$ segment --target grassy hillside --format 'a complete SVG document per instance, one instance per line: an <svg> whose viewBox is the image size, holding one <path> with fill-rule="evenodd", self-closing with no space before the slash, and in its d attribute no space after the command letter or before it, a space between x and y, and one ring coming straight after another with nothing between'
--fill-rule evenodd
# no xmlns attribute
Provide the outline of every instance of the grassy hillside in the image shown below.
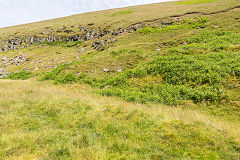
<svg viewBox="0 0 240 160"><path fill-rule="evenodd" d="M191 109L184 109L161 105L155 105L151 106L139 104L134 104L113 98L102 97L93 93L92 89L88 87L79 85L53 86L52 84L33 81L16 81L2 80L0 89L5 91L1 93L0 105L1 107L0 118L1 122L0 155L0 159L91 159L239 159L239 126L235 123L199 113Z"/></svg>
<svg viewBox="0 0 240 160"><path fill-rule="evenodd" d="M0 29L0 62L0 87L1 91L0 96L0 159L121 159L231 159L235 160L240 159L240 11L240 0L183 0L88 13L57 19Z"/></svg>

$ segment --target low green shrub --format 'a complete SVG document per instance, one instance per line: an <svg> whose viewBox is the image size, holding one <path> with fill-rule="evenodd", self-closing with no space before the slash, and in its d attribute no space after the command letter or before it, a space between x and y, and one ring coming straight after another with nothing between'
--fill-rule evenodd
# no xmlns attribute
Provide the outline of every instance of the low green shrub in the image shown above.
<svg viewBox="0 0 240 160"><path fill-rule="evenodd" d="M64 74L60 76L57 77L54 82L56 83L54 84L67 84L77 82L78 80L77 76L71 73L67 73L69 74Z"/></svg>
<svg viewBox="0 0 240 160"><path fill-rule="evenodd" d="M44 75L44 76L40 79L44 81L45 80L53 80L57 79L57 78L62 71L67 68L70 64L64 64L62 65L61 65L54 69L50 72Z"/></svg>
<svg viewBox="0 0 240 160"><path fill-rule="evenodd" d="M6 79L19 80L25 80L31 78L33 76L31 72L30 71L22 70L18 72L16 72L10 73L6 78Z"/></svg>

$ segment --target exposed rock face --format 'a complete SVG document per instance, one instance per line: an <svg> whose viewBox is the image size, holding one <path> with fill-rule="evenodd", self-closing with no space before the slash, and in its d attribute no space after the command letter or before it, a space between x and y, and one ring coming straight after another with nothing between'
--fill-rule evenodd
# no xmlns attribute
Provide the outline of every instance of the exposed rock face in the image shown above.
<svg viewBox="0 0 240 160"><path fill-rule="evenodd" d="M69 42L74 41L87 41L96 39L97 40L92 43L92 47L99 50L103 50L105 46L115 41L115 36L119 36L125 33L131 33L140 29L144 27L141 25L137 24L124 29L123 27L120 28L116 30L111 30L98 28L94 28L93 29L94 23L92 23L87 25L88 27L92 27L92 28L88 28L81 25L79 27L79 32L74 35L68 36L62 36L58 35L62 32L69 33L71 33L71 35L74 31L64 26L60 27L59 30L55 31L50 31L38 33L45 37L28 36L22 37L16 37L12 39L2 41L0 51L14 50L18 50L20 48L25 48L33 44L39 43L42 42L51 42L60 41L64 39ZM108 38L104 39L103 37L105 36L108 35Z"/></svg>

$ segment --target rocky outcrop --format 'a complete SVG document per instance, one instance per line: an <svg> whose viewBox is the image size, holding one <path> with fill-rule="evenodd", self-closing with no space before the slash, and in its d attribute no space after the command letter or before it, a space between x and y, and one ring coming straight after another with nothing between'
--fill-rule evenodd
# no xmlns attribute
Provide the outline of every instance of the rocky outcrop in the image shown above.
<svg viewBox="0 0 240 160"><path fill-rule="evenodd" d="M64 40L69 41L67 42L74 41L84 41L97 40L92 43L92 47L95 49L102 50L107 45L113 42L115 42L116 36L119 36L125 33L131 33L140 29L144 26L139 24L131 26L124 28L122 27L116 30L103 29L99 28L94 28L94 23L91 23L87 25L88 27L83 26L81 25L79 26L79 30L77 33L70 29L67 29L67 27L63 26L58 29L60 30L54 31L48 31L39 33L42 37L32 36L16 37L12 39L2 41L2 44L0 50L2 51L13 50L17 50L21 48L25 48L30 46L30 45L39 43L44 42L54 42ZM62 33L70 33L74 35L68 36L63 36L59 35ZM103 37L107 36L107 38ZM92 28L87 28L90 27Z"/></svg>

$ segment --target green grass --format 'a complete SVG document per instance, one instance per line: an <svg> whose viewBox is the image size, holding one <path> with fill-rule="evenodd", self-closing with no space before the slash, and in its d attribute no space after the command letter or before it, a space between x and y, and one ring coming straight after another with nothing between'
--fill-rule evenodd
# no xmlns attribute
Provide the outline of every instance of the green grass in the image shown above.
<svg viewBox="0 0 240 160"><path fill-rule="evenodd" d="M190 0L188 1L180 2L177 4L181 5L194 4L200 4L214 2L219 0Z"/></svg>
<svg viewBox="0 0 240 160"><path fill-rule="evenodd" d="M213 52L220 52L224 50L227 51L233 52L240 51L240 42L239 44L240 38L240 34L238 33L222 31L216 31L214 32L204 32L194 37L188 38L186 40L187 45L186 43L184 46L171 47L168 51L167 53L171 53L190 54L205 54Z"/></svg>
<svg viewBox="0 0 240 160"><path fill-rule="evenodd" d="M167 116L154 109L154 114L149 113L139 109L127 110L119 104L115 105L107 105L108 101L106 98L103 102L97 101L95 96L90 94L86 91L80 92L79 86L57 87L51 85L27 81L2 81L1 89L5 89L5 93L0 95L0 118L1 122L0 137L0 159L50 159L54 160L61 159L238 159L240 150L239 145L234 139L223 130L218 130L213 127L208 126L202 122L194 121L187 123L183 120L177 120L171 119L166 120ZM98 103L106 103L102 106Z"/></svg>
<svg viewBox="0 0 240 160"><path fill-rule="evenodd" d="M115 16L129 14L131 14L135 11L129 10L125 10L127 11L121 11L113 13L112 16Z"/></svg>
<svg viewBox="0 0 240 160"><path fill-rule="evenodd" d="M122 55L125 54L131 54L140 52L141 54L141 51L139 50L135 50L121 49L123 50L113 51L109 54L116 56Z"/></svg>
<svg viewBox="0 0 240 160"><path fill-rule="evenodd" d="M182 22L175 23L171 25L167 26L165 25L160 28L156 27L145 27L137 31L137 32L144 33L155 33L171 31L183 29L197 29L203 26L207 21L207 17L203 17L199 18L197 17L194 19L187 19L180 21Z"/></svg>
<svg viewBox="0 0 240 160"><path fill-rule="evenodd" d="M55 46L68 47L73 47L83 43L82 41L69 41L69 42L65 40L60 40L62 41L57 41L49 42L47 41L39 43L40 44L46 44L51 46Z"/></svg>

